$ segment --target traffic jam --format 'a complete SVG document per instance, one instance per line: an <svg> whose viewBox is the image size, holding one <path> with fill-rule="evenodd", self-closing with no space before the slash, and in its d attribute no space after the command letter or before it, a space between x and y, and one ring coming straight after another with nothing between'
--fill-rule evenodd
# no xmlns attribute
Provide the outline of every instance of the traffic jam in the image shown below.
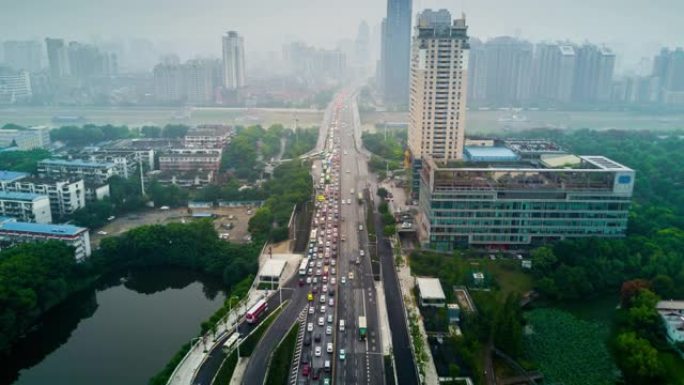
<svg viewBox="0 0 684 385"><path fill-rule="evenodd" d="M319 180L315 181L316 199L307 254L300 264L299 273L300 277L299 285L309 287L307 297L309 304L302 350L300 373L307 384L313 381L325 385L331 382L332 363L334 359L345 361L345 349L335 349L334 342L335 327L344 332L345 320L335 320L336 289L338 284L345 284L346 280L342 273L338 283L337 262L340 251L339 242L344 240L344 235L340 233L341 212L340 207L340 171L339 136L337 136L339 114L342 107L339 102L333 112L324 150L321 155Z"/></svg>

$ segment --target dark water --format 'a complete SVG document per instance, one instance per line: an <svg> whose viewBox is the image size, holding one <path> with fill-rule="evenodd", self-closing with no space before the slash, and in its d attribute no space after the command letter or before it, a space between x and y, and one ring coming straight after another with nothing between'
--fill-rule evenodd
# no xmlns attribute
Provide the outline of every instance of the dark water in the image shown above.
<svg viewBox="0 0 684 385"><path fill-rule="evenodd" d="M199 274L181 270L162 269L131 272L125 284L121 284L117 276L97 289L80 293L52 311L15 348L10 358L2 360L0 367L0 384L101 385L127 385L146 384L148 379L159 371L176 351L198 333L200 323L208 318L226 299L219 282Z"/></svg>

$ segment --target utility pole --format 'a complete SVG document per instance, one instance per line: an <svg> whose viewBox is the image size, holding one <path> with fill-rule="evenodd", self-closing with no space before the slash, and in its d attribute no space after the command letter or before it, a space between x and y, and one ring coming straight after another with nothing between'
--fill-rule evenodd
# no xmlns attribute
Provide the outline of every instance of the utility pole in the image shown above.
<svg viewBox="0 0 684 385"><path fill-rule="evenodd" d="M138 159L140 172L141 188L141 194L144 198L145 194L145 190L143 173L142 158L141 154L138 151Z"/></svg>

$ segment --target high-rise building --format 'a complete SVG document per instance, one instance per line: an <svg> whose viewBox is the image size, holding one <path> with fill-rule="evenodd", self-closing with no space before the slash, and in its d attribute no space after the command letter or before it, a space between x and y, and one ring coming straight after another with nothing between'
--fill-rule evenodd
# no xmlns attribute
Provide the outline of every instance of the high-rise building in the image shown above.
<svg viewBox="0 0 684 385"><path fill-rule="evenodd" d="M42 70L42 44L38 41L6 41L3 43L4 57L4 63L16 70L24 70L30 72L36 72Z"/></svg>
<svg viewBox="0 0 684 385"><path fill-rule="evenodd" d="M213 60L190 60L183 67L185 84L188 103L203 104L213 103L214 99L214 76L218 63Z"/></svg>
<svg viewBox="0 0 684 385"><path fill-rule="evenodd" d="M417 159L427 156L443 161L462 158L465 125L468 54L468 39L465 18L451 20L451 15L447 10L443 9L438 11L426 10L419 14L412 45L409 114L408 145L413 157Z"/></svg>
<svg viewBox="0 0 684 385"><path fill-rule="evenodd" d="M489 40L485 44L485 51L487 74L486 96L489 101L498 105L506 105L515 104L529 99L530 95L533 52L533 46L529 42L506 36L502 36Z"/></svg>
<svg viewBox="0 0 684 385"><path fill-rule="evenodd" d="M486 101L487 95L487 66L485 48L483 43L478 39L474 38L470 38L469 41L470 48L469 52L468 69L468 85L467 89L468 101L479 102Z"/></svg>
<svg viewBox="0 0 684 385"><path fill-rule="evenodd" d="M71 73L69 59L68 49L63 39L45 38L50 71L50 73L53 79L59 79L70 75Z"/></svg>
<svg viewBox="0 0 684 385"><path fill-rule="evenodd" d="M386 21L383 30L383 47L385 52L384 59L381 64L383 68L382 72L383 76L382 86L385 102L389 104L404 105L408 104L411 40L412 0L388 0Z"/></svg>
<svg viewBox="0 0 684 385"><path fill-rule="evenodd" d="M369 67L370 57L369 47L370 43L370 28L365 20L360 23L358 30L357 35L355 42L355 64L363 70L365 70Z"/></svg>
<svg viewBox="0 0 684 385"><path fill-rule="evenodd" d="M585 44L576 48L576 61L573 91L573 99L580 103L603 102L610 100L615 62L615 55L610 49L590 44Z"/></svg>
<svg viewBox="0 0 684 385"><path fill-rule="evenodd" d="M178 102L184 100L185 96L183 70L182 66L177 64L159 64L153 69L154 83L154 91L156 100L163 102Z"/></svg>
<svg viewBox="0 0 684 385"><path fill-rule="evenodd" d="M31 80L29 72L22 70L17 71L13 70L6 70L0 67L0 105L5 104L15 104L15 103L30 99L32 96L32 91Z"/></svg>
<svg viewBox="0 0 684 385"><path fill-rule="evenodd" d="M226 89L236 89L244 87L245 83L245 67L244 46L243 37L239 36L237 32L229 30L223 38L222 42L223 46L223 84Z"/></svg>
<svg viewBox="0 0 684 385"><path fill-rule="evenodd" d="M654 58L654 63L652 76L657 79L660 87L660 100L667 104L684 104L684 49L680 48L673 50L665 48Z"/></svg>
<svg viewBox="0 0 684 385"><path fill-rule="evenodd" d="M575 49L571 44L557 43L539 43L536 48L534 67L533 88L532 92L534 97L538 99L552 101L567 102L571 101L574 80L576 59L575 54Z"/></svg>

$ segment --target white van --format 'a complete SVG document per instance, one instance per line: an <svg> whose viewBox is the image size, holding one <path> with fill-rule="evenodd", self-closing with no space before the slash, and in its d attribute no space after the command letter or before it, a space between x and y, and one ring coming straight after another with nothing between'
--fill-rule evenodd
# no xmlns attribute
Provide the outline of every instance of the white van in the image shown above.
<svg viewBox="0 0 684 385"><path fill-rule="evenodd" d="M345 322L344 320L340 320L339 323L339 330L340 332L344 332L345 330Z"/></svg>

